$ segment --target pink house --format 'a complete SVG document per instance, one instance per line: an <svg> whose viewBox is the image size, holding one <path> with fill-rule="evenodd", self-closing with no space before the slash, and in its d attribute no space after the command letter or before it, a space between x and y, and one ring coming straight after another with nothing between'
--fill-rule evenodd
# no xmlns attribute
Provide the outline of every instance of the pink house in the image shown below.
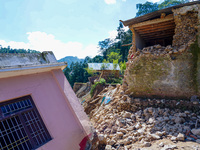
<svg viewBox="0 0 200 150"><path fill-rule="evenodd" d="M41 150L77 150L86 148L86 141L88 146L90 146L88 138L87 138L90 133L90 124L88 118L85 113L62 71L66 67L66 63L58 63L53 53L51 52L42 52L44 53L26 54L0 54L0 150L30 150L34 149Z"/></svg>

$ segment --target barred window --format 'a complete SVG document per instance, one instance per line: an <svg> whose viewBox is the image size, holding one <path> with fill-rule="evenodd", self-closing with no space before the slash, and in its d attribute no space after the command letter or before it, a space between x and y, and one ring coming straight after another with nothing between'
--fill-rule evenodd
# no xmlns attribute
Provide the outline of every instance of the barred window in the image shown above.
<svg viewBox="0 0 200 150"><path fill-rule="evenodd" d="M24 97L23 97L12 100L5 102L0 103L0 150L32 150L37 148L41 146L51 140L50 134L48 132L39 114L31 97L32 96L26 96Z"/></svg>

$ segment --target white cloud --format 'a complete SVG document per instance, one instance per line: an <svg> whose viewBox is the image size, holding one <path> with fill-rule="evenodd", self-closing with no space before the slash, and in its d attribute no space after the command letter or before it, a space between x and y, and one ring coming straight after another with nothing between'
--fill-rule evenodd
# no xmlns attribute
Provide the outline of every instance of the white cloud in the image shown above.
<svg viewBox="0 0 200 150"><path fill-rule="evenodd" d="M104 0L106 4L115 4L116 2L116 0Z"/></svg>
<svg viewBox="0 0 200 150"><path fill-rule="evenodd" d="M105 0L103 1L107 4L115 4L116 2L116 0ZM126 2L126 0L121 0L124 2Z"/></svg>
<svg viewBox="0 0 200 150"><path fill-rule="evenodd" d="M14 48L20 49L18 48L31 49L41 51L53 51L57 59L64 58L62 57L69 56L76 56L80 58L84 58L87 56L93 57L97 54L99 50L96 45L91 44L87 46L84 47L82 43L78 42L69 42L65 43L55 39L54 35L43 32L38 31L36 32L28 32L28 43L11 41L12 42L7 42L3 40L0 40L0 44L3 47L11 46L9 47Z"/></svg>
<svg viewBox="0 0 200 150"><path fill-rule="evenodd" d="M124 30L127 31L129 30L129 27L125 27L124 25Z"/></svg>
<svg viewBox="0 0 200 150"><path fill-rule="evenodd" d="M113 31L109 31L108 34L109 34L108 38L111 38L109 39L114 40L118 34L118 31L116 30L111 30ZM129 27L125 27L124 25L124 28L123 28L125 32L129 30Z"/></svg>
<svg viewBox="0 0 200 150"><path fill-rule="evenodd" d="M113 40L115 39L118 33L116 30L112 30L114 31L110 31L108 32L109 36L110 39Z"/></svg>
<svg viewBox="0 0 200 150"><path fill-rule="evenodd" d="M162 0L147 0L154 3L157 2L164 1Z"/></svg>

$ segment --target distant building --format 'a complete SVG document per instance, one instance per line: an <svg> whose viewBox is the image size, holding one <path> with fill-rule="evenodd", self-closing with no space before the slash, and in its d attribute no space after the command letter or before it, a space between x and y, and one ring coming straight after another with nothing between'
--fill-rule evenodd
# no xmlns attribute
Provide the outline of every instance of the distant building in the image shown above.
<svg viewBox="0 0 200 150"><path fill-rule="evenodd" d="M78 150L84 147L87 140L87 135L90 134L90 128L88 119L62 71L66 67L66 63L58 63L52 52L42 52L44 53L24 54L0 54L0 149L3 150L9 149L20 150L30 150L34 149L41 150Z"/></svg>
<svg viewBox="0 0 200 150"><path fill-rule="evenodd" d="M120 68L118 64L108 63L88 63L88 68L94 69L93 70L101 73L100 77L106 79L110 76L114 76L114 77L118 78L120 74Z"/></svg>

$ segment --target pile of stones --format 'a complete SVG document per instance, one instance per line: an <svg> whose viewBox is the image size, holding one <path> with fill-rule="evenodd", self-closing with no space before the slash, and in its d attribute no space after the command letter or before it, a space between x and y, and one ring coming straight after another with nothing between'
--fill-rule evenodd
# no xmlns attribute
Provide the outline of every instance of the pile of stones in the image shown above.
<svg viewBox="0 0 200 150"><path fill-rule="evenodd" d="M153 141L157 140L166 139L170 140L175 143L179 141L192 141L200 143L200 116L193 112L188 110L182 111L177 109L173 110L168 108L155 108L151 107L141 108L137 108L134 104L134 100L124 93L123 93L121 85L117 85L117 90L116 94L112 97L112 101L105 105L100 98L101 105L95 108L90 116L94 127L96 130L98 141L97 139L96 147L103 149L109 150L116 149L134 149L136 143L143 147L150 147ZM170 145L164 145L162 142L160 145L161 149L169 149ZM99 96L100 97L106 94L103 91ZM105 91L113 90L112 86ZM172 145L172 149L176 148L176 146ZM95 149L95 144L94 145L93 149Z"/></svg>

